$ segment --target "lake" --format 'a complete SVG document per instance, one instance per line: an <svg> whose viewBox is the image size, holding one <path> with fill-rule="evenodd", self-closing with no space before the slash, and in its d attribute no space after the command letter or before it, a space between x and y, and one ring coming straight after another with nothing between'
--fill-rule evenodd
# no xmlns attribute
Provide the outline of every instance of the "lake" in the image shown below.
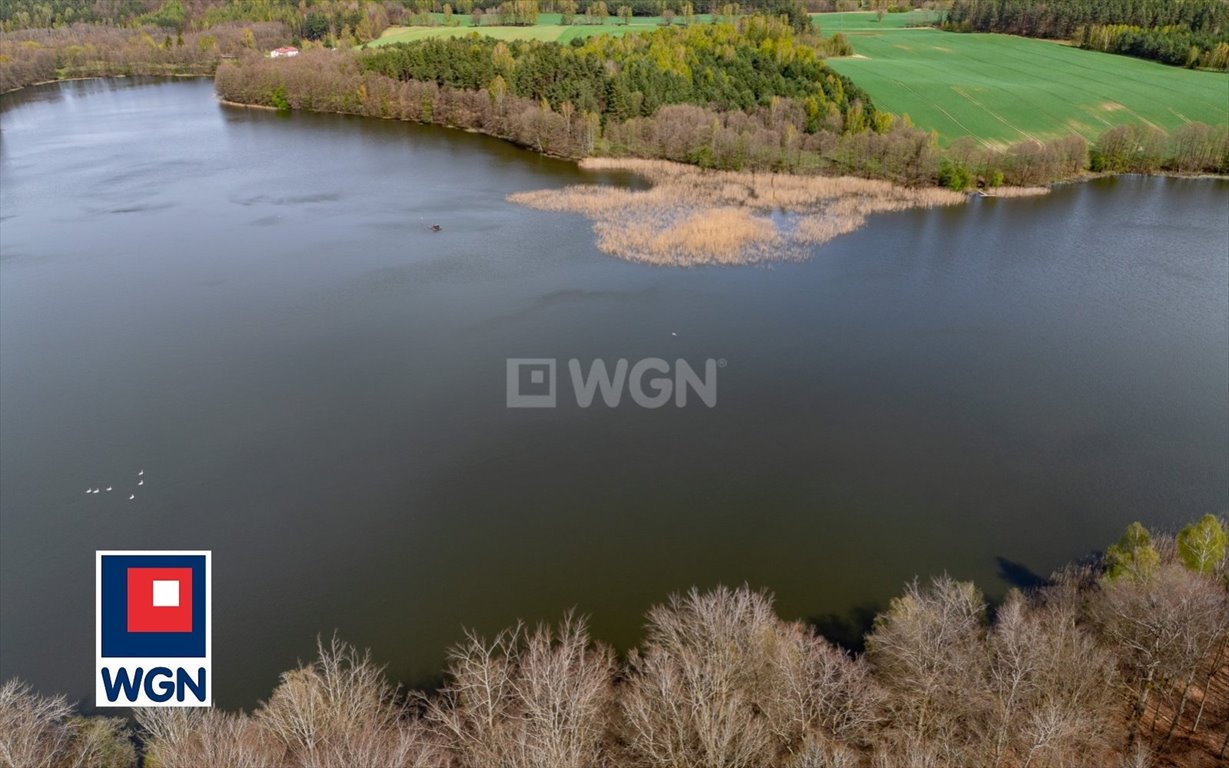
<svg viewBox="0 0 1229 768"><path fill-rule="evenodd" d="M590 224L579 215L533 211L505 201L507 194L580 182L623 183L480 136L405 123L222 107L207 80L74 82L4 96L0 143L0 680L19 675L45 691L93 699L95 549L212 549L214 688L219 705L250 707L331 632L371 650L399 681L429 684L465 625L489 634L517 621L554 621L571 607L590 615L595 636L624 649L639 641L644 611L673 591L743 582L775 592L779 614L829 625L886 603L909 580L945 572L977 582L991 597L1107 545L1134 519L1165 529L1229 508L1229 181L1127 177L1063 186L1049 196L882 215L797 262L750 267L665 268L625 262L597 252ZM717 406L581 408L564 396L555 410L505 407L507 358L644 359L720 360Z"/></svg>

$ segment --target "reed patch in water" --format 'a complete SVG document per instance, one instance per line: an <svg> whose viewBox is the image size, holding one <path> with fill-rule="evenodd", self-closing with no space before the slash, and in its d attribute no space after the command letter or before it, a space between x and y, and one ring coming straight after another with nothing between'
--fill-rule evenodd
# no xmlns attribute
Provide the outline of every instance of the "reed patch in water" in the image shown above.
<svg viewBox="0 0 1229 768"><path fill-rule="evenodd" d="M1050 193L1050 188L1042 186L1000 186L981 191L980 193L983 197L1014 198L1042 196Z"/></svg>
<svg viewBox="0 0 1229 768"><path fill-rule="evenodd" d="M936 188L910 189L887 182L850 177L829 177L703 170L694 166L658 160L594 158L581 160L581 167L590 170L614 170L635 172L651 181L647 191L597 185L574 185L558 190L543 190L509 195L510 201L542 210L581 213L592 221L600 251L634 261L665 265L741 264L806 257L809 247L860 228L870 214L965 202L967 195Z"/></svg>

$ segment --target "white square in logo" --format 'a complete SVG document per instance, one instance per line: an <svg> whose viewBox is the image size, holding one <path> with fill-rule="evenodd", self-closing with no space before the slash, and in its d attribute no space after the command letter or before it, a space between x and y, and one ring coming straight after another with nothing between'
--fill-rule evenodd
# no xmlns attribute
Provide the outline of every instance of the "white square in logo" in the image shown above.
<svg viewBox="0 0 1229 768"><path fill-rule="evenodd" d="M506 407L511 408L554 408L556 404L556 360L549 358L508 358L506 362Z"/></svg>
<svg viewBox="0 0 1229 768"><path fill-rule="evenodd" d="M152 597L152 603L153 607L179 607L179 581L173 580L154 580L152 583L153 592Z"/></svg>

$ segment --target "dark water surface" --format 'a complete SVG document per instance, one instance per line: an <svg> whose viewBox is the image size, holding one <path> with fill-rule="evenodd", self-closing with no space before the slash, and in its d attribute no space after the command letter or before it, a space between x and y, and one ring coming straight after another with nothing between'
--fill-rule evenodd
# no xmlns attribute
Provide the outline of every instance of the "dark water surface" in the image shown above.
<svg viewBox="0 0 1229 768"><path fill-rule="evenodd" d="M1106 544L1133 518L1163 527L1229 508L1229 184L1223 181L1127 178L1063 187L1049 197L880 216L800 263L748 268L664 269L621 262L597 252L586 220L511 206L505 194L597 178L484 137L396 123L222 108L207 81L72 83L4 98L0 152L0 678L20 675L44 690L92 696L94 549L211 548L214 554L214 683L219 704L249 706L272 689L278 673L311 654L316 634L337 630L411 682L431 677L464 624L489 632L521 619L556 619L571 605L592 614L596 635L624 647L638 640L643 611L675 589L744 582L774 590L783 616L815 617L884 602L912 577L947 571L1000 595L1011 577L1042 573ZM717 408L506 410L506 357L644 358L724 358ZM147 481L128 502L139 468Z"/></svg>

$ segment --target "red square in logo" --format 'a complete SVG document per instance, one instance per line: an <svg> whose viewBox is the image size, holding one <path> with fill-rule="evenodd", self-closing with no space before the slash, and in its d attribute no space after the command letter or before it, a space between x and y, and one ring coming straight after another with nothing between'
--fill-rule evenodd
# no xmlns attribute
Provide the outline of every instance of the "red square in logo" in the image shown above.
<svg viewBox="0 0 1229 768"><path fill-rule="evenodd" d="M192 570L188 568L129 568L127 572L127 632L192 632Z"/></svg>

